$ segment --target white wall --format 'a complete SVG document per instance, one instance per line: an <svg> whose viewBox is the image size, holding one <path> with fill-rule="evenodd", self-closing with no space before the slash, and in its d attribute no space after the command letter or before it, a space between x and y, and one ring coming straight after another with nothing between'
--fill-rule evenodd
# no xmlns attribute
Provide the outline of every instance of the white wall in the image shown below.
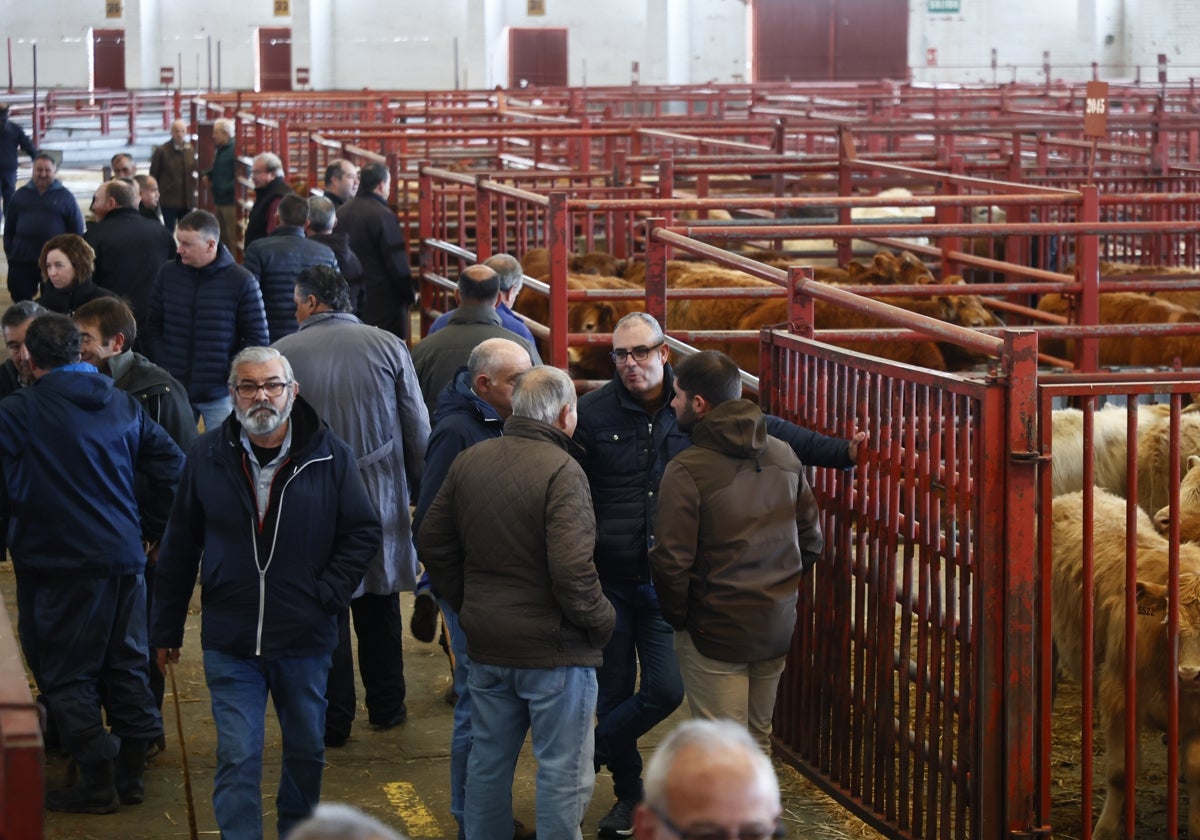
<svg viewBox="0 0 1200 840"><path fill-rule="evenodd" d="M959 14L929 14L927 0L910 0L910 62L916 82L992 82L991 49L996 48L999 67L995 81L1043 81L1043 51L1050 51L1051 79L1075 81L1091 79L1093 62L1099 62L1101 80L1132 79L1139 64L1143 80L1154 78L1157 53L1168 53L1169 78L1179 80L1200 74L1200 52L1193 46L1200 35L1200 4L1192 0L1006 0L1002 3L961 0ZM937 50L937 67L928 66L925 53L930 47Z"/></svg>
<svg viewBox="0 0 1200 840"><path fill-rule="evenodd" d="M673 84L740 81L748 77L748 0L545 0L546 15L530 18L525 0L291 0L291 17L275 18L273 0L206 0L198 4L171 0L125 0L122 20L105 20L103 0L0 0L0 40L12 38L15 85L28 88L33 82L30 40L38 41L39 85L81 87L88 83L88 27L126 28L128 84L132 87L158 87L159 66L182 64L182 85L207 85L211 39L214 83L217 79L217 50L220 46L220 83L225 89L254 87L254 43L258 26L290 26L293 31L293 66L308 66L316 89L493 87L508 82L508 27L566 27L569 31L569 82L574 85L629 85L634 61L638 63L642 84ZM909 59L916 82L991 82L990 50L998 49L997 81L1042 79L1042 52L1049 50L1054 79L1090 78L1092 61L1101 62L1103 79L1132 78L1140 65L1143 79L1153 79L1157 53L1168 54L1172 80L1200 75L1200 2L1193 0L962 0L960 14L929 14L927 0L910 0ZM937 66L926 66L928 49L937 51Z"/></svg>

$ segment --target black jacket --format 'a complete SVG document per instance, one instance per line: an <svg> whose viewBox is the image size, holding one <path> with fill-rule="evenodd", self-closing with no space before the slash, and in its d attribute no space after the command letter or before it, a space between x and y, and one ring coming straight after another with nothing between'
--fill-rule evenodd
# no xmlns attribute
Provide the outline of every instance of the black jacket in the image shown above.
<svg viewBox="0 0 1200 840"><path fill-rule="evenodd" d="M96 285L111 291L129 302L140 327L144 325L154 279L160 267L176 255L175 240L160 221L142 216L135 208L118 208L109 212L104 219L89 226L84 236L95 252L95 271L93 277Z"/></svg>
<svg viewBox="0 0 1200 840"><path fill-rule="evenodd" d="M324 425L302 397L297 397L291 414L292 440L289 455L273 478L266 517L260 521L241 427L232 413L221 426L202 435L191 448L158 559L150 639L155 647L180 647L198 570L201 586L202 648L241 657L314 656L331 652L337 643L337 611L346 608L382 538L379 518L365 488L352 451Z"/></svg>
<svg viewBox="0 0 1200 840"><path fill-rule="evenodd" d="M340 273L351 287L356 287L361 284L363 277L363 268L361 262L349 246L348 236L344 233L336 230L329 233L309 233L308 238L329 248L334 253Z"/></svg>
<svg viewBox="0 0 1200 840"><path fill-rule="evenodd" d="M338 209L338 225L348 237L349 245L362 264L366 296L366 310L357 314L365 323L381 327L407 339L409 333L408 308L415 300L415 288L411 275L406 233L401 229L397 216L379 195L361 193Z"/></svg>
<svg viewBox="0 0 1200 840"><path fill-rule="evenodd" d="M255 276L261 288L267 318L269 337L272 343L297 331L298 325L295 316L296 309L293 295L296 277L307 268L321 264L335 269L337 265L333 252L320 243L306 238L301 227L280 225L273 233L250 244L245 249L243 266Z"/></svg>
<svg viewBox="0 0 1200 840"><path fill-rule="evenodd" d="M255 191L255 199L247 220L244 236L244 246L247 247L256 240L267 236L272 229L271 221L279 202L282 197L294 193L283 177L278 177L262 189Z"/></svg>
<svg viewBox="0 0 1200 840"><path fill-rule="evenodd" d="M70 315L81 306L99 297L114 296L110 290L98 287L91 278L85 281L76 283L65 289L59 289L47 280L42 280L38 302L50 311Z"/></svg>
<svg viewBox="0 0 1200 840"><path fill-rule="evenodd" d="M24 150L31 159L36 155L36 148L20 126L13 122L6 115L0 118L0 170L15 170L18 164L18 150Z"/></svg>
<svg viewBox="0 0 1200 840"><path fill-rule="evenodd" d="M581 460L588 476L596 516L597 536L595 560L601 581L651 582L648 553L652 546L660 480L668 462L692 443L687 434L678 428L670 400L674 397L672 368L668 364L664 371L664 402L651 418L624 388L617 373L611 382L579 399L578 424L574 438L586 450ZM851 467L847 440L828 437L768 415L767 426L769 434L787 443L806 466Z"/></svg>

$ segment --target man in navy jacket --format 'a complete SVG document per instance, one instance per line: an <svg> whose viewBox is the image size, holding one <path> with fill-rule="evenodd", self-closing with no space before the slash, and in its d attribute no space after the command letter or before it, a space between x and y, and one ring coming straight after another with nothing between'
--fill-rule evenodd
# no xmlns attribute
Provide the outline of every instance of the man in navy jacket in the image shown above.
<svg viewBox="0 0 1200 840"><path fill-rule="evenodd" d="M213 807L223 839L262 838L261 780L266 699L271 694L280 722L283 749L281 779L275 803L279 837L311 813L319 798L324 761L325 690L337 633L337 614L347 606L381 540L381 525L349 446L334 435L301 397L288 360L270 347L249 347L235 357L228 385L235 412L193 444L160 552L151 625L160 668L178 660L190 598L199 572L201 587L202 653L218 740Z"/></svg>
<svg viewBox="0 0 1200 840"><path fill-rule="evenodd" d="M142 773L148 744L162 736L162 720L148 685L143 540L154 541L161 535L183 464L183 454L163 429L144 413L136 400L80 358L81 334L68 316L47 313L29 324L25 338L35 382L0 401L0 472L4 477L2 501L18 588L19 634L27 660L58 727L63 746L79 766L79 779L71 789L49 793L46 806L52 810L103 814L143 800ZM138 474L148 483L140 511L134 490ZM103 705L111 731L104 725Z"/></svg>

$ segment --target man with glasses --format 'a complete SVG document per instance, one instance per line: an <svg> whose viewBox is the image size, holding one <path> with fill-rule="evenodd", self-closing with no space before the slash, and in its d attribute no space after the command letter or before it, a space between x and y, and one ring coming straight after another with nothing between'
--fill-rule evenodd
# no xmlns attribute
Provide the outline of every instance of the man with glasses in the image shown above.
<svg viewBox="0 0 1200 840"><path fill-rule="evenodd" d="M230 412L232 404L225 380L232 356L244 347L268 344L268 332L261 290L253 275L235 262L232 254L221 243L218 219L206 211L195 210L179 221L175 236L178 256L160 267L151 292L144 333L146 355L185 385L194 414L204 417L205 429L215 429Z"/></svg>
<svg viewBox="0 0 1200 840"><path fill-rule="evenodd" d="M381 540L381 525L349 446L328 429L311 406L302 399L288 360L272 347L248 347L234 358L227 385L236 412L199 438L192 447L160 551L151 632L160 668L178 660L197 572L201 572L202 655L217 736L217 766L212 806L223 838L237 840L263 838L261 782L266 698L272 696L282 738L281 778L274 804L280 838L311 813L319 800L324 762L325 690L337 636L337 614L347 606Z"/></svg>
<svg viewBox="0 0 1200 840"><path fill-rule="evenodd" d="M617 369L612 381L579 399L579 424L573 438L586 449L581 461L588 475L597 522L596 566L604 591L617 610L617 627L605 650L603 666L598 673L596 765L610 767L617 802L599 824L600 837L629 836L633 829L633 811L642 797L642 762L636 740L669 716L682 701L684 689L674 651L674 631L663 618L651 578L648 553L652 545L659 484L668 461L691 444L688 435L678 427L671 401L675 395L674 378L662 328L652 316L638 311L622 318L614 328L612 357ZM804 464L844 468L854 465L861 434L849 441L826 437L775 418L768 418L768 431L791 445Z"/></svg>
<svg viewBox="0 0 1200 840"><path fill-rule="evenodd" d="M770 760L756 746L745 728L730 721L691 720L681 725L663 740L646 767L645 799L634 815L638 840L768 840L787 836L779 820L782 808L777 778Z"/></svg>

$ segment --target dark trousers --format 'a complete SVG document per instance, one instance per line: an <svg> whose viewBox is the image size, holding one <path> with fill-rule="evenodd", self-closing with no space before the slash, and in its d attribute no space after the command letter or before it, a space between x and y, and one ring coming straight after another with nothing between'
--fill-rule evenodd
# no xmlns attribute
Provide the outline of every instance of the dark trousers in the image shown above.
<svg viewBox="0 0 1200 840"><path fill-rule="evenodd" d="M15 191L16 179L16 169L5 168L0 170L0 221L3 220L4 214Z"/></svg>
<svg viewBox="0 0 1200 840"><path fill-rule="evenodd" d="M8 275L7 284L13 303L33 299L38 292L41 279L40 271L37 262L10 261L8 265Z"/></svg>
<svg viewBox="0 0 1200 840"><path fill-rule="evenodd" d="M121 739L156 740L163 732L162 721L148 684L145 583L141 574L86 579L18 573L18 629L23 649L57 724L64 750L83 765L112 760L117 754ZM111 731L105 727L102 705Z"/></svg>
<svg viewBox="0 0 1200 840"><path fill-rule="evenodd" d="M164 224L168 231L173 232L179 219L186 215L190 211L186 208L170 208L160 204L160 209L162 213Z"/></svg>
<svg viewBox="0 0 1200 840"><path fill-rule="evenodd" d="M382 595L365 594L352 600L350 609L339 614L339 639L333 657L326 694L328 705L326 716L326 737L348 734L355 715L356 703L354 668L350 634L350 618L352 614L358 642L358 664L364 687L369 723L386 724L400 715L405 706L406 691L402 649L403 625L400 614L398 594Z"/></svg>

